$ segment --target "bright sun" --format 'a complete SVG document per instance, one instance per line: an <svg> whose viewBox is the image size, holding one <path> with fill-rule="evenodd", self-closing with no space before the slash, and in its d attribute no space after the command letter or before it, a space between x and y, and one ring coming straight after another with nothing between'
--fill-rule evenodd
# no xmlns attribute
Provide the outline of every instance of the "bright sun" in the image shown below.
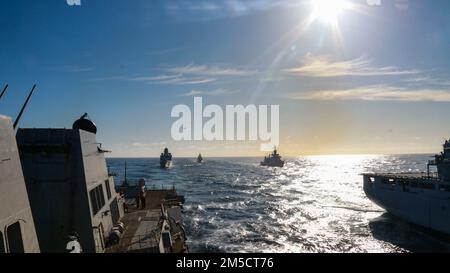
<svg viewBox="0 0 450 273"><path fill-rule="evenodd" d="M317 20L318 19L326 23L332 24L336 24L338 19L338 15L344 10L352 8L351 7L349 2L345 0L311 0L313 9L312 14L312 20Z"/></svg>

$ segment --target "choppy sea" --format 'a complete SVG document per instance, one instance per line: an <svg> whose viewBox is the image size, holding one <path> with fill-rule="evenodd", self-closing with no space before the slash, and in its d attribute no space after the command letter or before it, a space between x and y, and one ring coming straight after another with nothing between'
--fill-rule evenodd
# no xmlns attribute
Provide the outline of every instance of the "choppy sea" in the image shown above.
<svg viewBox="0 0 450 273"><path fill-rule="evenodd" d="M288 158L284 168L267 168L259 165L260 158L205 158L204 163L198 164L194 158L175 158L172 168L167 170L159 168L159 158L108 158L107 162L110 169L119 175L115 178L116 184L120 184L124 177L124 161L128 166L128 180L146 179L147 187L175 186L178 192L186 197L184 220L191 252L450 252L450 241L413 225L407 223L387 213L368 199L363 192L361 173L375 171L392 172L425 171L427 161L431 155L332 155Z"/></svg>

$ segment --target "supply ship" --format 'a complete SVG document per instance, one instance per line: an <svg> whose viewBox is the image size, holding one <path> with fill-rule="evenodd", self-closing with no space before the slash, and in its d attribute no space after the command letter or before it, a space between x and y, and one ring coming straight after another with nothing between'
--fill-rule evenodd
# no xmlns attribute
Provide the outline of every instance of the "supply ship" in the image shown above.
<svg viewBox="0 0 450 273"><path fill-rule="evenodd" d="M430 160L427 165L427 172L413 173L367 173L363 174L364 190L368 198L378 205L385 209L390 213L398 217L417 225L449 235L450 233L450 140L446 140L441 153L434 156L434 160ZM437 172L431 170L436 168Z"/></svg>

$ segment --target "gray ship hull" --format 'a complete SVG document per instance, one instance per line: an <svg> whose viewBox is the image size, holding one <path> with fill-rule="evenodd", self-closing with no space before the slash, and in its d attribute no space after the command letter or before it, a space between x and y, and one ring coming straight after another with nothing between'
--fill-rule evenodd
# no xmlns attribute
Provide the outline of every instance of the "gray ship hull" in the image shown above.
<svg viewBox="0 0 450 273"><path fill-rule="evenodd" d="M171 168L172 164L172 161L170 160L162 160L164 161L160 161L160 166L161 168L165 168L166 169Z"/></svg>
<svg viewBox="0 0 450 273"><path fill-rule="evenodd" d="M414 177L402 177L385 175L369 174L364 174L364 191L369 199L390 213L402 219L414 224L436 231L450 235L450 184L446 183L441 184L436 180L418 176Z"/></svg>

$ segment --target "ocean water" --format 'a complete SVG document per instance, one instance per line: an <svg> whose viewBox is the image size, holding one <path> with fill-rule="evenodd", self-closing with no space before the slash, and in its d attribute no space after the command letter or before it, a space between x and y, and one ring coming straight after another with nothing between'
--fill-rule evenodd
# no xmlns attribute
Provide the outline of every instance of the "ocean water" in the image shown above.
<svg viewBox="0 0 450 273"><path fill-rule="evenodd" d="M116 179L116 185L123 181L124 161L128 162L128 179L135 180L145 178L149 187L175 186L179 194L186 195L184 220L191 252L372 252L450 252L450 241L420 228L402 221L389 214L366 198L363 190L361 173L375 171L391 172L426 171L426 163L431 155L337 155L335 156L312 156L293 158L288 158L284 168L267 168L259 165L260 158L206 158L203 164L196 163L194 158L175 158L173 168L166 170L159 168L159 159L154 158L142 159L107 159L108 167L119 175Z"/></svg>

